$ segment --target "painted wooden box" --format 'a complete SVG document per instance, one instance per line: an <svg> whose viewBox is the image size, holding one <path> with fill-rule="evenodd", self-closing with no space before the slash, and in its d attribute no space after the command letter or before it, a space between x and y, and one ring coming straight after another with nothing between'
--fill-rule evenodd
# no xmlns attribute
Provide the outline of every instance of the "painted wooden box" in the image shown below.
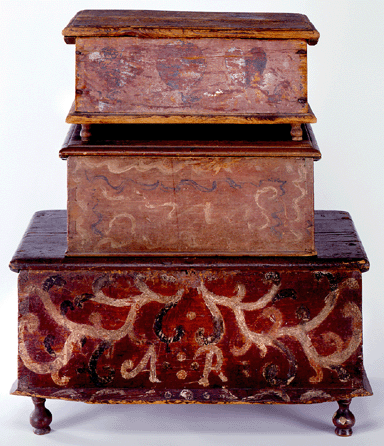
<svg viewBox="0 0 384 446"><path fill-rule="evenodd" d="M336 211L317 211L315 220L317 256L285 258L207 257L145 257L138 259L94 257L66 258L66 211L43 211L36 213L17 252L11 262L11 269L19 273L19 360L18 379L12 393L43 398L58 398L95 403L166 402L177 403L312 403L349 400L354 397L371 395L371 390L364 371L362 349L362 305L361 274L369 268L368 260L348 213ZM351 426L345 418L339 424L345 430Z"/></svg>
<svg viewBox="0 0 384 446"><path fill-rule="evenodd" d="M227 13L109 10L85 10L78 13L62 32L67 43L76 44L76 91L74 103L66 122L87 125L97 123L291 123L293 138L300 139L300 124L317 121L308 104L307 79L307 44L315 45L320 35L307 17L301 14L243 13ZM90 134L87 127L84 138Z"/></svg>
<svg viewBox="0 0 384 446"><path fill-rule="evenodd" d="M247 125L202 125L203 129L197 125L104 125L94 127L94 138L88 143L81 142L79 126L72 127L60 153L63 158L68 158L68 255L182 255L311 255L315 254L314 237L313 162L321 156L309 125L304 127L304 141L290 141L288 125L272 126L257 126L258 131Z"/></svg>

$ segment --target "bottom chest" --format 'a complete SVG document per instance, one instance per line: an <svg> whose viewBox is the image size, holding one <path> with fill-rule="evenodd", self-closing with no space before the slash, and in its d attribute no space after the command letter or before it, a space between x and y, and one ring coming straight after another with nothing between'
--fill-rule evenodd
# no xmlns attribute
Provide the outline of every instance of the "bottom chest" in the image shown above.
<svg viewBox="0 0 384 446"><path fill-rule="evenodd" d="M36 216L10 266L19 272L18 302L19 306L19 364L17 381L12 393L33 397L44 429L48 428L44 398L55 398L94 403L261 403L302 404L339 401L339 412L335 420L338 435L351 435L352 420L348 407L351 398L373 394L364 370L362 348L362 273L368 269L368 261L347 213L317 212L315 218L317 257L154 257L144 258L66 257L65 212L53 211Z"/></svg>

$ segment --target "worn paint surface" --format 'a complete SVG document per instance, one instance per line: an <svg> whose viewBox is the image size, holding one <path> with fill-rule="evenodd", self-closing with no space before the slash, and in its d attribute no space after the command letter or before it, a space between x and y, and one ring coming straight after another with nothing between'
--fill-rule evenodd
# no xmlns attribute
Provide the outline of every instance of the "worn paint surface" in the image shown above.
<svg viewBox="0 0 384 446"><path fill-rule="evenodd" d="M96 254L148 252L244 253L266 255L314 254L313 158L234 157L190 158L138 156L127 157L71 156L68 161L68 217L69 221L68 254Z"/></svg>
<svg viewBox="0 0 384 446"><path fill-rule="evenodd" d="M361 273L356 271L263 270L189 270L118 271L98 272L81 270L69 272L40 271L22 271L19 276L19 391L37 388L56 388L59 393L79 390L100 388L100 397L119 398L124 396L124 389L141 389L140 395L161 391L164 399L192 400L197 396L209 400L212 391L229 392L227 400L235 402L258 402L266 398L289 403L292 392L299 391L297 398L303 403L330 398L334 390L363 388L361 305ZM98 395L93 390L95 402ZM182 389L183 394L173 389Z"/></svg>
<svg viewBox="0 0 384 446"><path fill-rule="evenodd" d="M81 113L166 115L171 114L211 114L215 115L236 114L303 114L308 112L307 93L307 75L306 42L299 40L210 39L147 39L132 37L90 37L76 39L76 94L75 111Z"/></svg>

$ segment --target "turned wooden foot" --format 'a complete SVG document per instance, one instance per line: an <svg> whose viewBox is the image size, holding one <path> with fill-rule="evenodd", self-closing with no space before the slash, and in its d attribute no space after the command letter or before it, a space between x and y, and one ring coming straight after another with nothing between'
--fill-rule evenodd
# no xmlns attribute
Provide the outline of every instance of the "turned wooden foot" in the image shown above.
<svg viewBox="0 0 384 446"><path fill-rule="evenodd" d="M335 432L338 436L352 436L352 428L355 423L355 418L353 414L349 409L349 406L351 402L351 398L346 400L342 400L338 401L339 409L335 413L333 417L333 422L336 427Z"/></svg>
<svg viewBox="0 0 384 446"><path fill-rule="evenodd" d="M35 407L34 411L30 414L30 423L34 429L34 433L38 435L46 434L50 432L50 424L52 420L52 415L50 411L44 406L46 399L37 397L31 397Z"/></svg>
<svg viewBox="0 0 384 446"><path fill-rule="evenodd" d="M81 140L85 142L89 141L89 140L91 136L91 125L89 124L81 124L81 130L80 132Z"/></svg>
<svg viewBox="0 0 384 446"><path fill-rule="evenodd" d="M302 141L302 137L303 133L302 129L301 124L291 124L291 132L290 132L293 141Z"/></svg>

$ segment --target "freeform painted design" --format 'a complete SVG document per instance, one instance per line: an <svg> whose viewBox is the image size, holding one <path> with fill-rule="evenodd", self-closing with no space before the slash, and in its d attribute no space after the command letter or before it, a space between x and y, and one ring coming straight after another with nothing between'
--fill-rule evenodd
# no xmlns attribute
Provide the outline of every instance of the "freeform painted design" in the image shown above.
<svg viewBox="0 0 384 446"><path fill-rule="evenodd" d="M339 382L346 383L351 379L345 366L349 358L358 351L362 341L361 312L357 303L342 297L359 291L359 282L353 277L336 280L332 274L319 271L310 274L322 289L329 288L322 300L316 295L322 306L311 311L300 296L300 289L283 288L279 272L266 273L260 282L267 291L255 300L249 301L250 288L235 280L235 292L229 295L218 294L210 289L211 279L194 274L133 274L126 277L120 274L93 275L91 289L72 298L67 298L71 285L63 275L37 275L37 279L25 284L20 292L19 355L25 367L36 375L49 375L56 386L74 385L86 375L93 386L104 387L115 381L128 382L137 378L158 385L166 385L168 380L176 380L187 386L209 387L218 380L224 387L241 374L245 380L258 378L267 386L291 386L300 372L298 357L306 356L310 368L308 382L313 385L323 382L325 369L331 371ZM337 319L347 337L328 328L326 320L331 317ZM76 367L66 368L70 361L77 363L77 375L68 372ZM295 311L294 321L288 319L283 310ZM122 283L132 283L127 298ZM260 285L252 283L256 290ZM192 314L191 307L197 312Z"/></svg>
<svg viewBox="0 0 384 446"><path fill-rule="evenodd" d="M266 113L306 113L308 109L306 98L306 42L283 40L266 40L257 42L246 39L171 39L147 39L119 37L77 39L77 87L76 108L77 112L116 113L183 113L187 111L192 114L205 113L222 114L230 112L239 114Z"/></svg>
<svg viewBox="0 0 384 446"><path fill-rule="evenodd" d="M69 198L68 203L69 221L75 222L75 226L69 226L69 251L90 252L133 252L137 251L202 252L232 252L269 253L313 253L314 247L313 214L313 159L280 160L273 158L253 158L227 157L178 159L174 157L87 157L75 157L69 160Z"/></svg>

